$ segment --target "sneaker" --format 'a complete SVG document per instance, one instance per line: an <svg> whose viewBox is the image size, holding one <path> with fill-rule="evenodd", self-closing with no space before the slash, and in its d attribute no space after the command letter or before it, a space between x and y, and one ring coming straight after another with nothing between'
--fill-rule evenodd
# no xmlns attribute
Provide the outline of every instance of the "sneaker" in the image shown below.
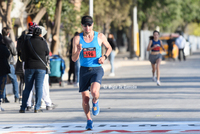
<svg viewBox="0 0 200 134"><path fill-rule="evenodd" d="M39 113L44 111L40 109L39 109L38 110L34 110L34 113Z"/></svg>
<svg viewBox="0 0 200 134"><path fill-rule="evenodd" d="M88 130L92 130L93 126L93 121L92 120L88 120L87 123L86 129Z"/></svg>
<svg viewBox="0 0 200 134"><path fill-rule="evenodd" d="M31 106L27 106L26 112L27 111L31 111Z"/></svg>
<svg viewBox="0 0 200 134"><path fill-rule="evenodd" d="M160 86L161 84L159 80L157 80L157 86Z"/></svg>
<svg viewBox="0 0 200 134"><path fill-rule="evenodd" d="M7 97L3 99L2 103L10 103L8 99L7 98Z"/></svg>
<svg viewBox="0 0 200 134"><path fill-rule="evenodd" d="M19 113L25 113L25 110L19 110Z"/></svg>
<svg viewBox="0 0 200 134"><path fill-rule="evenodd" d="M4 111L4 110L1 106L0 104L0 111Z"/></svg>
<svg viewBox="0 0 200 134"><path fill-rule="evenodd" d="M74 87L79 87L79 83L78 82L74 84Z"/></svg>
<svg viewBox="0 0 200 134"><path fill-rule="evenodd" d="M155 83L156 81L156 77L152 77L152 79Z"/></svg>
<svg viewBox="0 0 200 134"><path fill-rule="evenodd" d="M99 104L98 105L99 101L96 102L98 103L93 103L92 101L93 105L92 112L94 116L98 115L100 111Z"/></svg>
<svg viewBox="0 0 200 134"><path fill-rule="evenodd" d="M110 73L109 76L114 77L115 75L115 73Z"/></svg>
<svg viewBox="0 0 200 134"><path fill-rule="evenodd" d="M15 103L19 102L19 98L16 98L15 96Z"/></svg>
<svg viewBox="0 0 200 134"><path fill-rule="evenodd" d="M51 106L46 106L46 110L51 110L56 108L58 106L56 104L52 103Z"/></svg>
<svg viewBox="0 0 200 134"><path fill-rule="evenodd" d="M19 104L22 104L22 98L19 98Z"/></svg>

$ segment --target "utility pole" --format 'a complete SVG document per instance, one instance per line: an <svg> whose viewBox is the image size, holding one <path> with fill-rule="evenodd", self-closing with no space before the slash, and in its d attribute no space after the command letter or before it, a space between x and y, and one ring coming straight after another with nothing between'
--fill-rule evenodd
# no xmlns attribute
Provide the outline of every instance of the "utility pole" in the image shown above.
<svg viewBox="0 0 200 134"><path fill-rule="evenodd" d="M136 55L136 50L138 49L137 46L137 36L138 30L137 15L137 0L134 0L133 7L133 9L131 13L132 18L131 16L132 20L131 33L131 39L130 54L130 58L134 58Z"/></svg>
<svg viewBox="0 0 200 134"><path fill-rule="evenodd" d="M89 0L89 14L92 18L93 16L93 0Z"/></svg>

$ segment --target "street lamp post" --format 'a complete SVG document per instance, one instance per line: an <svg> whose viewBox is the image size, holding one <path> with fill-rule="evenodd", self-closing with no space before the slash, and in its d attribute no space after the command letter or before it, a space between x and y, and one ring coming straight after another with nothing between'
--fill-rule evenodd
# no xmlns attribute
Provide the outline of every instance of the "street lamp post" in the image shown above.
<svg viewBox="0 0 200 134"><path fill-rule="evenodd" d="M93 16L93 0L89 0L89 14L92 18Z"/></svg>
<svg viewBox="0 0 200 134"><path fill-rule="evenodd" d="M130 54L130 58L134 58L136 56L137 44L137 33L138 29L137 25L138 27L137 20L137 0L134 0L133 7L132 11L131 12L132 23L131 30L131 39Z"/></svg>

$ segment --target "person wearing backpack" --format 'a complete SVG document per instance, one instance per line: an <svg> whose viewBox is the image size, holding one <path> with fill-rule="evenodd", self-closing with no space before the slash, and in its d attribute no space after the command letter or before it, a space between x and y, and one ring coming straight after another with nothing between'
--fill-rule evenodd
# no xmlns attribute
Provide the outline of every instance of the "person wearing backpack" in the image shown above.
<svg viewBox="0 0 200 134"><path fill-rule="evenodd" d="M18 55L17 54L17 52L14 42L9 38L10 30L8 27L4 27L2 30L3 39L2 41L5 45L6 43L6 46L8 49L10 53L10 55L8 59L8 62L10 66L10 74L9 72L8 76L10 79L13 85L13 91L15 98L15 102L17 102L19 98L18 84L17 80L17 76L15 74L15 69L14 64L15 66L14 56ZM6 88L4 88L3 99L3 103L9 103L8 99L7 101L6 92Z"/></svg>

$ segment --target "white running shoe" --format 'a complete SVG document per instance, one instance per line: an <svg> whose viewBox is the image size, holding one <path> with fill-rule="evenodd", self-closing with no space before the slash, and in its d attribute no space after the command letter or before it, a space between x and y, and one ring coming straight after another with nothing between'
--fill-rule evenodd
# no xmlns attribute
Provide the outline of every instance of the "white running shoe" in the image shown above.
<svg viewBox="0 0 200 134"><path fill-rule="evenodd" d="M115 73L110 73L109 76L114 77L115 75Z"/></svg>
<svg viewBox="0 0 200 134"><path fill-rule="evenodd" d="M4 111L4 110L1 106L0 104L0 111Z"/></svg>
<svg viewBox="0 0 200 134"><path fill-rule="evenodd" d="M157 86L160 86L161 84L159 80L157 80Z"/></svg>
<svg viewBox="0 0 200 134"><path fill-rule="evenodd" d="M152 77L152 79L155 83L156 81L156 77Z"/></svg>
<svg viewBox="0 0 200 134"><path fill-rule="evenodd" d="M74 84L74 87L79 87L79 83L78 82Z"/></svg>

